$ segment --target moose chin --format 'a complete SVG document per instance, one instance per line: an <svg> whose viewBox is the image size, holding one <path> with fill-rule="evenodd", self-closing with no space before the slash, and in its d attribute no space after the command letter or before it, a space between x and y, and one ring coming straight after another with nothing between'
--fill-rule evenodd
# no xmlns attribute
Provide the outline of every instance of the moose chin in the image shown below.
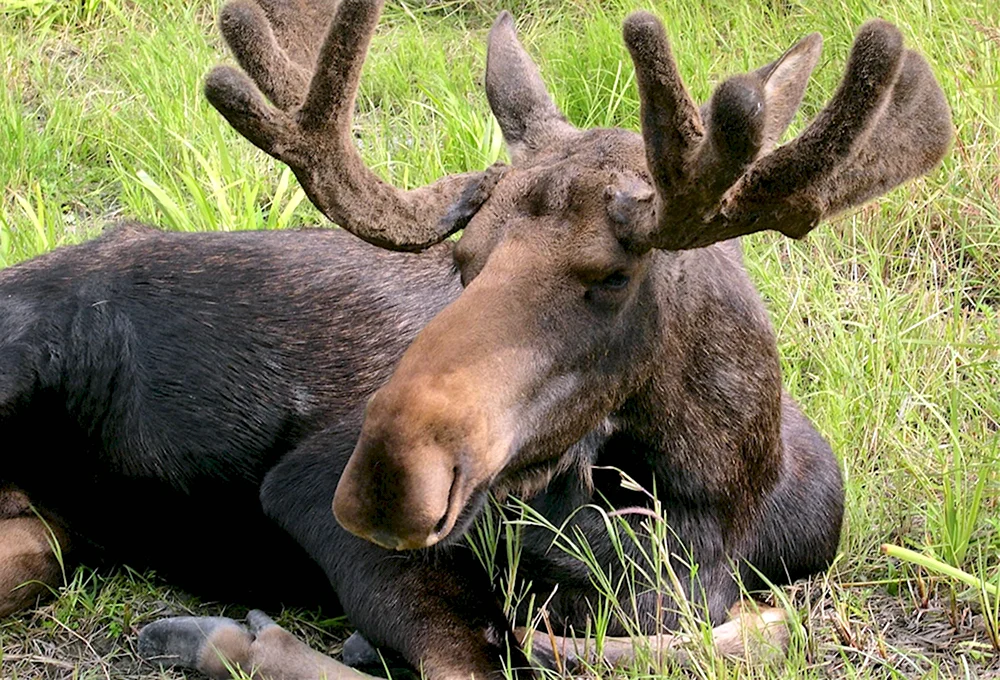
<svg viewBox="0 0 1000 680"><path fill-rule="evenodd" d="M712 626L720 650L739 649L750 627L781 639L780 612L741 613L741 592L821 572L836 555L843 513L843 481L830 448L782 388L775 337L759 295L745 273L738 236L768 229L799 239L823 220L932 169L946 152L951 136L950 112L928 66L889 23L873 20L860 28L834 98L796 139L778 147L820 55L821 38L810 34L774 62L724 81L700 108L687 95L660 22L649 13L633 13L623 24L641 98L641 131L576 128L557 110L505 12L490 31L485 90L510 152L510 163L446 177L408 192L389 186L364 166L351 138L351 118L365 54L380 15L382 0L230 0L219 25L241 69L220 65L206 78L206 97L244 137L291 168L313 203L341 229L177 235L129 223L85 244L63 248L0 272L0 423L6 442L0 489L0 613L26 608L59 572L49 539L54 531L67 559L145 565L195 592L267 603L336 601L369 644L394 652L432 678L500 677L506 664L528 675L532 668L486 574L461 539L490 492L519 494L550 522L586 539L598 561L620 577L624 572L601 511L650 508L650 496L620 484L619 470L656 493L669 533L666 554L688 601ZM143 629L139 649L150 658L229 678L227 665L276 679L360 677L359 672L311 650L256 612L247 628L225 618L166 618ZM583 563L551 547L552 534L538 527L525 531L522 563L557 635L583 629L600 597ZM658 646L676 647L680 613L646 587L627 608ZM640 555L649 539L643 512L620 512ZM608 656L629 655L630 640L607 638ZM612 621L609 637L634 632Z"/></svg>

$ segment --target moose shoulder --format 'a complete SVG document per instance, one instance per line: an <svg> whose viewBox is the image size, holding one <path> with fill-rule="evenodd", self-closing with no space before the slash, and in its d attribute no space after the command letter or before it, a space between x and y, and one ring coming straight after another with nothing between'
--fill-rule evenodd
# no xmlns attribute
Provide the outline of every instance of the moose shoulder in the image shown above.
<svg viewBox="0 0 1000 680"><path fill-rule="evenodd" d="M456 175L405 193L386 184L362 164L349 133L361 67L382 6L380 0L233 0L222 11L220 27L243 70L219 66L205 82L208 100L250 141L290 166L315 205L347 231L178 235L132 226L0 272L0 415L4 430L39 453L6 454L0 483L0 585L55 578L39 547L45 528L26 508L29 497L78 555L151 566L195 590L220 597L226 586L247 598L336 598L364 637L438 678L494 675L528 664L484 574L460 541L490 491L523 493L553 523L573 522L608 569L623 569L597 511L575 512L593 501L624 509L648 504L648 496L621 487L615 466L658 494L671 533L672 568L722 643L740 587L784 582L825 569L837 551L844 496L836 458L781 386L775 339L759 296L743 271L737 236L769 228L799 238L824 219L931 169L945 152L952 131L947 107L926 63L883 21L862 26L834 99L796 140L775 148L799 104L820 48L819 36L807 37L772 64L725 81L700 110L685 91L658 19L640 12L624 23L642 102L642 134L616 129L577 130L556 109L504 12L490 32L485 90L510 150L511 165ZM146 655L228 677L220 658L274 678L347 677L356 673L300 645L265 618L254 615L251 632L226 619L169 619L146 627L139 644ZM585 628L598 594L582 564L550 548L551 536L538 529L525 536L525 566L560 631ZM650 634L676 628L679 614L648 588L637 600L639 625ZM143 498L141 513L117 512L128 497ZM9 611L25 604L23 592L0 602ZM249 554L236 568L232 551Z"/></svg>

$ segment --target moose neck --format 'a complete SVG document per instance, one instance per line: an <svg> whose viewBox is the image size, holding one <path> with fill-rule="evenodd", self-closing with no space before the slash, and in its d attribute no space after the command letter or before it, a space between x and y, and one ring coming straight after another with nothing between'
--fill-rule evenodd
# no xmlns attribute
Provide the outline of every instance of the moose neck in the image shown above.
<svg viewBox="0 0 1000 680"><path fill-rule="evenodd" d="M747 509L753 509L777 481L783 455L780 432L782 388L774 335L761 301L742 267L732 265L740 256L737 242L689 251L653 253L654 265L650 275L659 322L655 341L650 343L650 363L646 379L617 413L615 430L630 442L631 452L623 451L616 455L634 455L636 448L647 455L658 483L658 492L679 501L717 506L724 522L736 528L747 520Z"/></svg>

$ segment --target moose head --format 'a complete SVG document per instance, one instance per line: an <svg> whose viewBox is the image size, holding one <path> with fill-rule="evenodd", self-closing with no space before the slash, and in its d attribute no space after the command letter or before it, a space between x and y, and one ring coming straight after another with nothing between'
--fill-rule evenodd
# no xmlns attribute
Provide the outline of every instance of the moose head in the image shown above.
<svg viewBox="0 0 1000 680"><path fill-rule="evenodd" d="M699 275L701 263L724 261L723 275L744 279L737 252L720 242L769 228L799 239L823 220L927 171L941 159L952 136L948 108L925 60L903 46L900 32L885 21L869 21L857 34L842 82L830 102L796 139L776 146L795 114L822 45L819 35L809 35L768 66L723 81L706 105L697 107L683 85L661 22L650 13L634 13L624 23L624 39L634 62L641 101L642 134L620 129L577 129L559 112L518 38L510 15L502 12L489 34L486 92L510 152L511 164L450 176L408 192L389 186L364 165L352 142L351 121L362 66L383 0L346 0L320 3L234 0L222 12L221 29L243 70L218 66L205 82L208 99L241 134L292 169L312 201L330 220L377 247L420 252L464 229L452 251L465 291L418 334L389 380L367 404L363 429L332 503L339 523L358 535L395 549L421 548L461 534L491 489L531 486L571 461L575 443L611 416L631 412L644 389L671 389L653 378L669 369L666 348L685 339L681 307L718 315L740 313L738 306L677 299L680 278L720 276L718 265ZM752 354L755 348L734 346L731 351Z"/></svg>

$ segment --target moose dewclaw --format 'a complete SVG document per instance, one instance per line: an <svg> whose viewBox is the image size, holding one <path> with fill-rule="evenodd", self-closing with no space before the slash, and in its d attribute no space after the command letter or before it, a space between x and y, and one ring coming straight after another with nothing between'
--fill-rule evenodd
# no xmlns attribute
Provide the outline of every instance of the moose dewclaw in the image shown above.
<svg viewBox="0 0 1000 680"><path fill-rule="evenodd" d="M760 298L743 269L738 236L768 228L801 238L822 220L930 170L946 152L952 131L947 104L925 61L884 21L869 22L858 31L841 84L830 102L795 140L775 147L797 109L821 47L819 35L805 37L775 62L722 82L706 105L697 107L684 88L661 24L649 13L632 14L623 27L640 89L642 131L574 128L555 107L505 12L489 33L486 92L510 151L511 163L447 177L409 192L389 186L363 165L351 139L351 121L361 70L383 4L378 0L233 0L221 10L220 27L241 68L217 67L204 84L208 100L251 142L290 166L313 203L344 230L174 234L131 223L0 272L0 425L10 441L35 440L29 456L7 450L0 476L0 613L26 608L60 573L48 540L52 530L70 562L128 562L213 599L339 605L366 639L437 678L498 677L507 663L530 674L530 665L481 568L460 540L491 492L522 494L548 520L584 534L602 565L623 571L599 512L581 506L649 507L648 495L621 486L616 467L658 495L671 531L669 550L686 597L713 625L720 650L739 649L742 626L767 627L774 613L738 615L740 589L785 582L823 570L836 553L844 506L839 466L826 443L782 388L775 339ZM361 675L308 648L259 613L247 629L225 618L173 618L147 626L138 643L145 656L224 677L233 666L278 680ZM599 596L584 565L550 546L552 534L538 528L526 531L521 565L557 633L583 629ZM658 592L640 586L636 622L657 646L674 647L678 613ZM629 640L610 640L608 657L631 654ZM643 536L641 512L621 515ZM613 622L609 635L626 635L623 622ZM115 511L133 498L137 513Z"/></svg>

